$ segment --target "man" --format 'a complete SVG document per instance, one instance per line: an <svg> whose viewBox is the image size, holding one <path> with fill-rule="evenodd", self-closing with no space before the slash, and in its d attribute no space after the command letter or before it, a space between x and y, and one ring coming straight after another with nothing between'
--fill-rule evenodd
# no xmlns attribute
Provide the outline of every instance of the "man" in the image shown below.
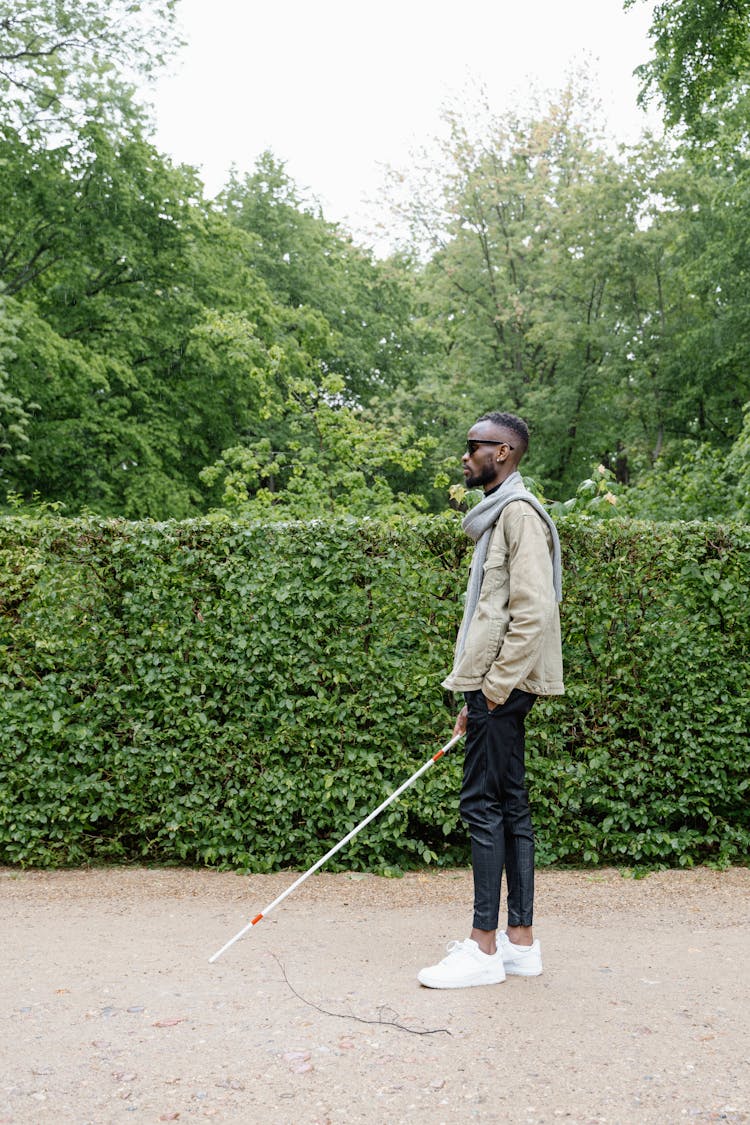
<svg viewBox="0 0 750 1125"><path fill-rule="evenodd" d="M470 831L474 885L474 919L469 939L449 943L446 959L419 972L418 979L425 987L454 988L503 982L507 974L534 976L542 973L541 946L533 937L534 839L525 780L524 720L538 696L563 694L559 612L561 593L560 547L554 524L540 503L526 489L517 468L529 445L528 427L522 419L507 413L490 413L482 416L468 432L467 450L461 461L468 488L483 487L485 497L464 517L463 528L475 542L463 619L456 644L453 669L442 686L464 693L465 704L456 721L454 733L466 732L464 771L459 810ZM508 919L506 930L497 935L502 869L506 868Z"/></svg>

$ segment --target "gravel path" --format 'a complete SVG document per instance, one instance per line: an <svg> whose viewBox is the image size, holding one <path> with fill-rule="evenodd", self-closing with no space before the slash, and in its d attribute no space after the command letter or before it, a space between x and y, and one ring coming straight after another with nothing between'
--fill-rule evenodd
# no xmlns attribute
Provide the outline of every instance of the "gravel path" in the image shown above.
<svg viewBox="0 0 750 1125"><path fill-rule="evenodd" d="M246 877L208 871L115 868L56 872L0 870L0 928L4 953L0 995L0 1125L99 1125L177 1121L299 1125L503 1123L597 1125L750 1122L750 870L662 872L637 881L612 871L538 872L536 935L542 940L546 973L532 980L513 978L498 986L446 992L423 989L415 981L416 970L441 958L446 941L467 936L472 879L466 870L409 875L398 881L353 874L316 874L213 965L207 958L294 880L294 874Z"/></svg>

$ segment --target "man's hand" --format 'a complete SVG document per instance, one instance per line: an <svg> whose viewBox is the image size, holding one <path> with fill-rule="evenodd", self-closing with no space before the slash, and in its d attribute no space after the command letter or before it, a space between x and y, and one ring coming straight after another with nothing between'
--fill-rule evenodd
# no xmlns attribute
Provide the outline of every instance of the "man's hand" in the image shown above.
<svg viewBox="0 0 750 1125"><path fill-rule="evenodd" d="M454 737L465 733L467 727L468 709L465 704L459 713L454 726L453 733Z"/></svg>

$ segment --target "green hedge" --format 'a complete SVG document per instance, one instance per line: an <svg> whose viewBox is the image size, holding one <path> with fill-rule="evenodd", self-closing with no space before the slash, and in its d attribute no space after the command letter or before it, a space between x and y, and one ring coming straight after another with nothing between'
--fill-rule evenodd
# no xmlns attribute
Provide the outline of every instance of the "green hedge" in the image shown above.
<svg viewBox="0 0 750 1125"><path fill-rule="evenodd" d="M164 524L115 521L7 518L0 528L0 862L41 865L133 860L217 864L255 871L306 867L346 833L449 737L456 705L440 688L451 654L470 550L454 518L385 525L367 521L263 526L216 519ZM567 696L539 702L529 718L528 762L541 862L636 865L744 862L750 839L747 753L750 529L701 524L590 523L561 521L566 583L563 617ZM458 820L459 754L445 758L340 854L341 867L387 871L431 862L449 866L468 862L467 834Z"/></svg>

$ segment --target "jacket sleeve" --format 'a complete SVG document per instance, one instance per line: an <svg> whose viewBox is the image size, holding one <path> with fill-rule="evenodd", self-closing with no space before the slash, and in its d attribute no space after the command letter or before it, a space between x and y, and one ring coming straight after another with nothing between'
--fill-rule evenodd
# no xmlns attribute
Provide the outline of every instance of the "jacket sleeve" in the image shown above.
<svg viewBox="0 0 750 1125"><path fill-rule="evenodd" d="M529 504L521 502L508 505L503 515L503 525L508 553L509 589L507 610L508 625L497 657L485 676L482 690L489 699L499 704L504 703L510 694L525 678L534 665L556 607L550 546L544 522Z"/></svg>

